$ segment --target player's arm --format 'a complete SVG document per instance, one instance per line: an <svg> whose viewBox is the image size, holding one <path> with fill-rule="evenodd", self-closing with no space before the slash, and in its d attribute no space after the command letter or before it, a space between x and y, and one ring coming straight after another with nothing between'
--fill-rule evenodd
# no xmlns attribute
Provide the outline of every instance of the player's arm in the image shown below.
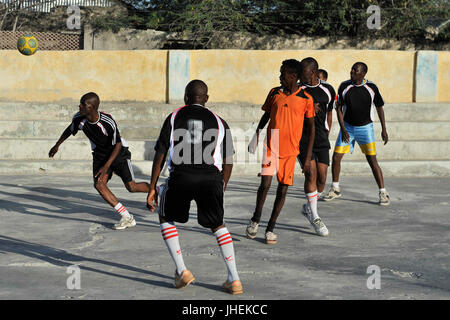
<svg viewBox="0 0 450 320"><path fill-rule="evenodd" d="M230 159L226 160L226 162L223 166L224 184L224 192L226 189L226 187L228 183L231 176L233 166L233 162L232 158L233 158L231 155Z"/></svg>
<svg viewBox="0 0 450 320"><path fill-rule="evenodd" d="M150 183L150 190L147 197L147 202L146 206L152 213L158 205L158 199L156 195L156 186L160 175L163 169L166 156L169 149L170 143L171 126L170 121L172 113L166 119L161 129L160 134L157 141L155 145L155 155L153 160L151 176Z"/></svg>
<svg viewBox="0 0 450 320"><path fill-rule="evenodd" d="M311 159L315 136L315 124L314 117L309 117L311 118L306 118L305 120L307 124L309 137L307 151L306 155L306 159L309 160ZM311 161L305 161L305 164L303 168L303 173L309 173Z"/></svg>
<svg viewBox="0 0 450 320"><path fill-rule="evenodd" d="M342 139L344 142L348 142L349 140L349 135L345 128L344 122L344 118L342 110L342 106L339 102L336 107L336 110L338 122L339 123L342 134Z"/></svg>
<svg viewBox="0 0 450 320"><path fill-rule="evenodd" d="M332 120L333 112L331 111L327 111L327 119L328 131L328 135L330 134L332 125Z"/></svg>
<svg viewBox="0 0 450 320"><path fill-rule="evenodd" d="M108 171L110 167L119 154L121 150L122 146L122 142L117 142L108 160L107 161L99 170L95 175L95 178L99 177L99 181L103 179L106 180L103 182L107 182Z"/></svg>
<svg viewBox="0 0 450 320"><path fill-rule="evenodd" d="M54 146L50 149L49 153L49 157L52 158L58 151L60 145L72 134L71 125L69 125L64 131Z"/></svg>
<svg viewBox="0 0 450 320"><path fill-rule="evenodd" d="M268 112L266 111L262 116L259 122L255 133L250 143L249 142L248 150L250 153L254 153L258 144L259 136L260 133L264 128L270 119L270 112Z"/></svg>
<svg viewBox="0 0 450 320"><path fill-rule="evenodd" d="M388 143L388 136L386 128L384 110L382 106L380 107L376 107L376 109L382 128L381 137L382 135L382 140L384 141L384 145Z"/></svg>
<svg viewBox="0 0 450 320"><path fill-rule="evenodd" d="M233 143L233 139L228 124L224 121L222 119L225 129L226 127L225 134L225 138L222 145L223 151L223 170L222 170L224 177L224 191L225 191L228 183L231 176L233 165L233 157L235 152Z"/></svg>
<svg viewBox="0 0 450 320"><path fill-rule="evenodd" d="M147 208L151 211L153 212L158 204L158 200L156 196L156 186L160 175L162 171L164 166L164 162L166 155L166 153L160 152L156 152L153 161L151 176L150 183L150 190L147 197Z"/></svg>
<svg viewBox="0 0 450 320"><path fill-rule="evenodd" d="M378 87L375 84L371 85L371 86L375 93L374 100L373 102L376 108L378 116L379 117L382 128L382 132L381 133L382 139L384 142L384 144L387 144L388 140L388 136L386 128L384 111L383 107L384 105L384 101L379 91Z"/></svg>

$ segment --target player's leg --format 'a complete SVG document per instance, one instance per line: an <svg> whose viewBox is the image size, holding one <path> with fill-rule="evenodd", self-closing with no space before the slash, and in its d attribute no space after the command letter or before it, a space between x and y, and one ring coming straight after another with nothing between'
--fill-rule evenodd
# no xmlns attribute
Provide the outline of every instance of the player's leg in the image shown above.
<svg viewBox="0 0 450 320"><path fill-rule="evenodd" d="M390 201L389 196L386 190L384 185L384 181L382 171L378 163L376 156L375 138L374 135L373 123L363 126L355 128L355 137L362 151L365 155L366 159L370 166L374 177L379 188L379 205L389 205Z"/></svg>
<svg viewBox="0 0 450 320"><path fill-rule="evenodd" d="M287 196L288 187L293 185L295 165L297 157L295 155L290 157L282 158L278 159L277 174L277 179L279 183L277 189L276 196L273 207L270 219L267 226L265 235L267 244L275 244L277 241L277 235L273 233L277 220L280 214L285 202L286 194Z"/></svg>
<svg viewBox="0 0 450 320"><path fill-rule="evenodd" d="M342 196L339 185L339 181L341 168L341 162L343 158L345 153L352 153L353 151L355 140L353 134L352 127L346 124L345 126L346 130L349 135L349 141L345 143L342 139L342 130L340 130L339 134L336 140L335 147L332 159L332 184L328 192L324 197L323 200L330 201Z"/></svg>
<svg viewBox="0 0 450 320"><path fill-rule="evenodd" d="M268 224L265 231L266 237L266 244L277 244L277 236L273 233L277 220L284 205L288 189L289 186L285 184L279 183L277 189L276 196L271 214Z"/></svg>
<svg viewBox="0 0 450 320"><path fill-rule="evenodd" d="M113 170L111 167L108 173L108 177L105 182L105 180L100 180L99 177L95 177L95 175L98 171L104 164L104 160L98 160L94 159L93 166L93 170L94 186L95 188L106 202L113 207L118 214L122 217L118 223L114 224L113 228L117 230L121 230L126 228L135 226L136 222L132 215L128 211L118 200L108 187L107 183L112 177Z"/></svg>
<svg viewBox="0 0 450 320"><path fill-rule="evenodd" d="M265 176L261 176L261 180L260 185L258 188L256 202L255 210L251 219L253 221L259 223L261 218L263 208L267 195L268 192L270 188L272 180L273 177L264 175Z"/></svg>
<svg viewBox="0 0 450 320"><path fill-rule="evenodd" d="M175 288L182 288L192 283L195 279L191 272L186 268L182 254L179 239L179 235L175 223L176 222L184 223L188 221L191 197L191 193L186 189L183 176L181 176L168 178L167 189L161 195L159 206L160 206L159 214L160 228L163 239L174 262L176 267L175 274Z"/></svg>
<svg viewBox="0 0 450 320"><path fill-rule="evenodd" d="M120 176L127 190L132 193L139 192L147 193L150 191L150 187L149 183L145 182L141 182L137 183L135 180L134 172L130 158L128 158L114 162L114 173Z"/></svg>
<svg viewBox="0 0 450 320"><path fill-rule="evenodd" d="M227 279L223 284L223 288L229 293L234 294L241 294L243 291L241 282L237 271L236 260L234 249L233 240L224 222L224 195L223 188L224 184L223 177L219 175L208 174L203 177L202 181L197 182L198 187L194 199L197 203L198 215L198 221L201 226L211 229L216 239L228 272Z"/></svg>
<svg viewBox="0 0 450 320"><path fill-rule="evenodd" d="M255 238L258 230L259 223L261 218L262 212L266 197L271 185L273 175L277 166L277 159L269 151L269 154L265 148L264 150L262 164L262 169L260 174L261 180L257 193L255 210L251 219L246 229L246 234L248 238L253 239Z"/></svg>

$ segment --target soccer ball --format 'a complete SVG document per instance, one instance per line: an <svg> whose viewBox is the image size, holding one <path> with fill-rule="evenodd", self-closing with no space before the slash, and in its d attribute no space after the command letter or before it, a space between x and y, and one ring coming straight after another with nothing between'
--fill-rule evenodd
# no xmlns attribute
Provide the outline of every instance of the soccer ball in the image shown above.
<svg viewBox="0 0 450 320"><path fill-rule="evenodd" d="M17 46L19 52L26 56L33 55L36 51L38 47L38 42L36 38L33 36L28 34L23 36L22 36L18 39Z"/></svg>

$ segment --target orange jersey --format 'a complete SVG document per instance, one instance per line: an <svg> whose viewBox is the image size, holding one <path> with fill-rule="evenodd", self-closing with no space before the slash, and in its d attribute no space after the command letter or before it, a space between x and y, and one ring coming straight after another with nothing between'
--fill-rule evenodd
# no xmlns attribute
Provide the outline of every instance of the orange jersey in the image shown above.
<svg viewBox="0 0 450 320"><path fill-rule="evenodd" d="M263 110L270 113L270 121L267 130L267 145L268 149L277 154L279 158L299 155L299 143L302 137L304 118L311 118L315 116L314 104L312 96L305 92L304 88L300 86L297 91L288 96L282 91L281 87L277 87L270 90L262 109ZM278 134L273 130L278 130Z"/></svg>

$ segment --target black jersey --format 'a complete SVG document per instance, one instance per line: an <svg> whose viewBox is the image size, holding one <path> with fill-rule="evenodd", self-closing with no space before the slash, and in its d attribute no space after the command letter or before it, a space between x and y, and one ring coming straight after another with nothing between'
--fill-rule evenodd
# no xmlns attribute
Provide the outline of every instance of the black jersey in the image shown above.
<svg viewBox="0 0 450 320"><path fill-rule="evenodd" d="M106 158L110 156L118 142L122 142L123 147L118 157L127 150L125 150L128 146L125 140L121 138L117 125L112 116L103 112L99 112L99 119L94 123L89 122L86 117L82 115L79 112L74 115L70 128L72 135L76 135L79 130L82 130L89 139L91 144L91 148L93 152L94 157L99 158Z"/></svg>
<svg viewBox="0 0 450 320"><path fill-rule="evenodd" d="M332 111L335 106L336 94L334 88L327 82L320 80L316 86L303 85L307 88L304 90L313 97L314 103L319 103L319 110L316 114L315 119L315 136L313 150L317 151L326 149L330 149L330 144L328 136L329 127L327 121L327 115L329 111ZM309 130L307 122L304 123L302 138L300 142L300 149L306 150L309 138Z"/></svg>
<svg viewBox="0 0 450 320"><path fill-rule="evenodd" d="M221 172L224 159L234 155L232 136L227 123L214 113L204 106L194 104L181 107L177 109L166 118L155 146L155 152L169 153L168 164L169 171L188 171L200 172L196 170L202 169L202 172L210 172L214 173Z"/></svg>
<svg viewBox="0 0 450 320"><path fill-rule="evenodd" d="M359 85L354 84L351 80L344 81L340 86L338 90L338 103L343 106L344 121L353 126L364 126L374 121L374 107L382 107L384 103L383 99L375 83L364 79L363 83Z"/></svg>

